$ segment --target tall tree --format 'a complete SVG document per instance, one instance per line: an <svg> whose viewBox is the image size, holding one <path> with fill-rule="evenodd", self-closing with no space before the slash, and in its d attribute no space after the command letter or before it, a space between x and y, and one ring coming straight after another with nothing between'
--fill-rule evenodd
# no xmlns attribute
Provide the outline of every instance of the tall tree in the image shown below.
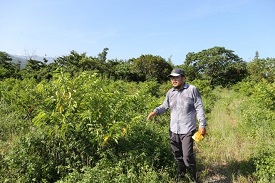
<svg viewBox="0 0 275 183"><path fill-rule="evenodd" d="M38 80L39 81L46 77L43 75L47 74L41 71L47 67L47 64L44 62L33 59L30 57L25 66L21 71L20 69L20 74L22 78L34 78Z"/></svg>
<svg viewBox="0 0 275 183"><path fill-rule="evenodd" d="M253 60L247 64L247 68L248 72L249 75L252 80L260 81L261 79L265 79L270 82L274 82L275 80L275 58L269 58L263 59L256 57Z"/></svg>
<svg viewBox="0 0 275 183"><path fill-rule="evenodd" d="M113 63L112 64L112 68L110 65L110 71L115 77L115 79L121 79L127 81L136 81L136 82L140 81L138 74L134 71L133 66L132 60L131 59L126 61L121 60L117 60ZM109 60L108 63L110 62Z"/></svg>
<svg viewBox="0 0 275 183"><path fill-rule="evenodd" d="M86 53L84 53L80 54L73 50L72 50L69 55L67 55L59 57L54 61L58 66L64 68L66 72L67 71L71 73L76 73L74 72L79 71L80 67L80 61L84 58L86 58Z"/></svg>
<svg viewBox="0 0 275 183"><path fill-rule="evenodd" d="M256 50L254 59L259 59L259 52L257 51Z"/></svg>
<svg viewBox="0 0 275 183"><path fill-rule="evenodd" d="M20 64L16 64L12 62L12 58L5 52L1 52L0 50L0 79L2 79L12 77L16 77L18 72L19 72L20 68Z"/></svg>
<svg viewBox="0 0 275 183"><path fill-rule="evenodd" d="M107 54L108 48L104 48L103 52L99 54L98 53L98 57L89 57L84 53L79 54L79 53L73 50L71 51L69 55L62 56L55 59L55 62L58 66L64 68L66 72L67 71L73 74L86 70L90 70L97 71L103 74L105 71L106 73L106 64Z"/></svg>
<svg viewBox="0 0 275 183"><path fill-rule="evenodd" d="M214 47L209 49L200 51L201 52L195 53L191 52L186 55L185 65L188 67L192 67L196 72L196 75L201 79L207 79L211 81L212 86L220 85L225 86L236 83L241 80L245 77L247 72L246 69L246 63L239 57L233 53L234 51L226 49L223 47Z"/></svg>
<svg viewBox="0 0 275 183"><path fill-rule="evenodd" d="M159 56L154 56L150 54L146 55L141 55L139 58L135 59L131 59L133 66L134 71L138 76L140 81L151 80L157 80L158 82L162 82L167 81L167 75L171 72L172 68L172 66L163 58Z"/></svg>
<svg viewBox="0 0 275 183"><path fill-rule="evenodd" d="M104 48L101 54L100 52L98 55L98 60L101 62L105 63L107 59L108 50L110 50L108 48Z"/></svg>

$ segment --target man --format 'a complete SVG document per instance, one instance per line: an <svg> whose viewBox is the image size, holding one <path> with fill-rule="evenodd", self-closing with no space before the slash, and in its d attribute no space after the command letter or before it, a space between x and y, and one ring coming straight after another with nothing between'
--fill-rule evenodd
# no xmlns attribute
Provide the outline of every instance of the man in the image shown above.
<svg viewBox="0 0 275 183"><path fill-rule="evenodd" d="M204 136L206 132L206 122L203 105L202 99L200 94L198 90L195 86L185 83L185 75L184 71L178 68L174 68L169 76L173 86L174 87L167 92L166 97L163 103L158 107L157 107L148 115L147 120L149 120L154 117L163 113L170 109L171 118L169 131L171 148L172 148L173 154L177 164L177 179L184 177L187 172L190 176L191 180L195 182L197 181L196 170L196 162L193 150L193 141L192 137L196 130L196 118L199 122L199 132Z"/></svg>

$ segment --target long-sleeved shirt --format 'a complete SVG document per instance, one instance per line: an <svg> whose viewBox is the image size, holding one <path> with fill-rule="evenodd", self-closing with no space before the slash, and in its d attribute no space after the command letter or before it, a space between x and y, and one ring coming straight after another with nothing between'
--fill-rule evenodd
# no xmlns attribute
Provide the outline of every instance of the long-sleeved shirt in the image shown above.
<svg viewBox="0 0 275 183"><path fill-rule="evenodd" d="M158 115L163 113L170 109L171 120L170 123L170 131L177 134L185 134L196 129L196 118L198 119L200 127L206 127L206 122L203 104L201 96L198 90L195 86L191 85L185 83L182 89L178 90L173 88L167 92L166 97L164 101L160 106L155 108L154 110Z"/></svg>

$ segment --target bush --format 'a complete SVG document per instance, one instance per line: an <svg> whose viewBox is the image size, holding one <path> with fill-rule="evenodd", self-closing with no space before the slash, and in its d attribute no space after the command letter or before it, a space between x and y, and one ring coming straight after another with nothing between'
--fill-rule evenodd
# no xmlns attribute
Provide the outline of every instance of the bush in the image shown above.
<svg viewBox="0 0 275 183"><path fill-rule="evenodd" d="M81 172L84 167L89 167L90 170L95 171L100 167L107 165L106 171L113 170L114 177L120 173L111 168L122 162L127 162L122 171L131 170L133 176L141 172L147 177L146 172L152 176L157 174L158 170L167 167L173 166L173 159L168 144L167 133L167 127L158 126L152 122L149 126L145 121L147 114L155 105L157 101L156 96L159 85L155 82L137 84L125 82L122 89L119 81L106 80L98 78L96 74L92 75L84 72L78 76L73 78L68 74L61 71L56 73L50 82L43 81L39 83L22 81L16 80L14 86L2 93L3 99L6 103L15 104L10 106L17 108L13 110L21 111L24 115L26 106L34 106L28 119L21 121L28 124L23 134L18 133L17 139L13 143L11 147L5 153L4 158L4 162L7 166L1 168L12 172L10 179L15 180L19 178L21 182L54 182L72 173ZM10 91L17 93L16 98L8 92ZM21 84L27 84L20 89ZM119 180L124 177L119 175ZM126 175L129 179L130 174ZM104 176L106 174L98 173Z"/></svg>
<svg viewBox="0 0 275 183"><path fill-rule="evenodd" d="M275 152L275 148L273 147L265 147L262 151L257 158L255 158L254 162L256 166L256 170L255 175L260 183L269 182L274 182L275 180L275 158L274 156Z"/></svg>
<svg viewBox="0 0 275 183"><path fill-rule="evenodd" d="M248 94L246 95L251 97L244 97L240 107L240 116L239 129L242 134L243 135L252 140L255 144L253 151L255 152L254 164L256 167L256 172L254 172L255 177L261 182L271 182L275 180L274 174L275 170L275 159L273 156L275 151L275 147L271 144L275 144L274 138L275 122L275 87L274 83L269 83L264 80L256 84L253 82L246 82L240 83L233 88L243 92L247 88Z"/></svg>

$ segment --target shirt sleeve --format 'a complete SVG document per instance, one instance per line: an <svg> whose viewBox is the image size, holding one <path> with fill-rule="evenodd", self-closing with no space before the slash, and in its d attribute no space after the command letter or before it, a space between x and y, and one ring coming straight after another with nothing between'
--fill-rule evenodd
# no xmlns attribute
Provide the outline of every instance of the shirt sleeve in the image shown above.
<svg viewBox="0 0 275 183"><path fill-rule="evenodd" d="M155 111L157 115L159 115L165 112L169 109L169 95L170 91L168 91L166 95L165 99L162 104L158 107L157 106L154 110L154 113Z"/></svg>
<svg viewBox="0 0 275 183"><path fill-rule="evenodd" d="M199 122L199 127L206 127L207 124L206 123L204 108L204 107L201 95L198 89L195 86L193 93L194 91L194 104L196 112L197 118Z"/></svg>

